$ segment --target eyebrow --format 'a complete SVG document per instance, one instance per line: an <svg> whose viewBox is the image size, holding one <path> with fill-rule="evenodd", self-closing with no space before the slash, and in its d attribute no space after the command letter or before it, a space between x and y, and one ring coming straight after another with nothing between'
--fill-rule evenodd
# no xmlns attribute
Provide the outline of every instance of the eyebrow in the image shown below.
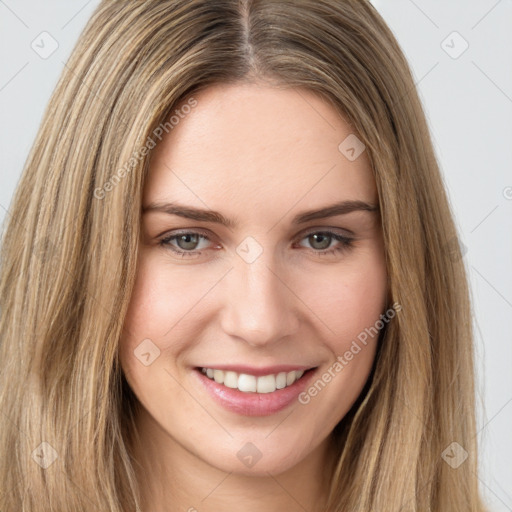
<svg viewBox="0 0 512 512"><path fill-rule="evenodd" d="M232 229L236 227L236 222L223 216L220 212L212 210L201 209L189 206L185 206L173 202L169 203L151 203L142 209L142 213L145 214L151 212L160 212L193 220L220 224ZM346 200L318 209L304 211L296 215L292 220L292 224L296 225L319 219L323 219L339 215L344 215L356 211L365 211L373 213L380 211L378 205L373 204L358 200Z"/></svg>

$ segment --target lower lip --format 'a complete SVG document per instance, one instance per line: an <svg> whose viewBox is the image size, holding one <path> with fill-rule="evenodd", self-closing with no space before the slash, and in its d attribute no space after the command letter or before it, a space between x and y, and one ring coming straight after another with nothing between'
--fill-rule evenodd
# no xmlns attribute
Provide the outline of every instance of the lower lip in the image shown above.
<svg viewBox="0 0 512 512"><path fill-rule="evenodd" d="M270 393L251 393L243 392L237 389L227 387L209 378L202 373L200 369L195 369L194 372L209 393L216 402L228 410L244 416L266 416L274 414L283 410L293 403L304 390L315 373L315 368L304 373L302 377L290 386Z"/></svg>

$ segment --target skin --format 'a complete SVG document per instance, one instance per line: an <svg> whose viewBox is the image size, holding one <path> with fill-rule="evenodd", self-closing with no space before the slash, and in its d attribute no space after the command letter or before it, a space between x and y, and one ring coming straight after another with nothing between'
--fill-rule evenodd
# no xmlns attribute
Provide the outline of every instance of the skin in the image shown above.
<svg viewBox="0 0 512 512"><path fill-rule="evenodd" d="M121 366L141 406L136 420L141 441L136 450L145 511L320 511L327 497L329 466L335 461L331 432L357 399L368 377L375 357L376 336L306 405L295 401L283 411L267 416L248 417L227 410L213 401L197 379L194 367L236 362L259 367L281 364L318 366L318 375L328 372L337 356L345 353L359 334L377 321L386 308L387 278L379 212L358 211L292 226L291 219L300 212L324 207L341 200L358 200L378 205L378 194L366 152L350 162L337 147L353 130L334 108L313 92L246 83L213 86L194 95L199 104L170 131L154 149L142 205L172 202L218 211L238 224L234 227L187 219L159 211L144 212L137 277L120 346ZM327 229L355 239L350 247L326 256L318 253L343 245L334 238L320 242L309 236ZM264 251L250 264L236 253L237 247L250 235ZM146 367L133 353L146 338L160 349L160 355ZM245 466L236 455L247 442L252 442L263 456L253 467ZM178 238L161 245L159 241L182 229L205 232L209 239L196 238L180 245ZM169 247L197 254L180 258Z"/></svg>

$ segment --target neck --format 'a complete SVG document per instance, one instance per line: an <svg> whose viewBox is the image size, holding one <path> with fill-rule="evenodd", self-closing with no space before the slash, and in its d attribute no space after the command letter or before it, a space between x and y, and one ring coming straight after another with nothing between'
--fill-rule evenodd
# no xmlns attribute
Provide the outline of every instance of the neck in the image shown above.
<svg viewBox="0 0 512 512"><path fill-rule="evenodd" d="M142 444L134 447L134 455L139 465L136 471L141 490L142 502L142 512L220 512L259 512L263 510L270 512L302 512L306 510L313 512L325 510L335 456L334 444L330 436L298 464L280 474L272 474L268 473L264 476L250 476L233 472L227 473L206 462L185 448L170 436L142 408L137 417L136 424Z"/></svg>

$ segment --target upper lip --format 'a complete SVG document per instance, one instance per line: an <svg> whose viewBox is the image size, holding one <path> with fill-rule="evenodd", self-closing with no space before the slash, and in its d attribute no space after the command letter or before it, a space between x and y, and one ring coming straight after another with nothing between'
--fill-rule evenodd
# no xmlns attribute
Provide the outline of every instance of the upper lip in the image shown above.
<svg viewBox="0 0 512 512"><path fill-rule="evenodd" d="M306 371L316 367L309 365L280 365L261 367L254 367L246 365L241 365L233 364L229 365L223 364L213 364L209 365L200 366L197 368L205 368L216 369L226 371L232 371L241 374L246 374L256 376L261 376L282 373L280 372L302 371Z"/></svg>

